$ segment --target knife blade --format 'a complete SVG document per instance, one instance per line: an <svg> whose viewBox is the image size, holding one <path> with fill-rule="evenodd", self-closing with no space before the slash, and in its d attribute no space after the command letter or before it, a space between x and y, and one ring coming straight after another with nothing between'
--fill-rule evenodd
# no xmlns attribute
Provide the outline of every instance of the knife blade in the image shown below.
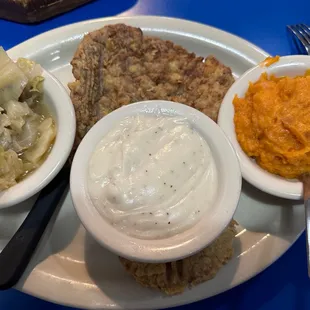
<svg viewBox="0 0 310 310"><path fill-rule="evenodd" d="M40 192L39 196L31 210L15 234L5 247L0 254L0 290L5 290L14 286L19 280L23 274L43 234L50 219L54 213L65 191L69 184L70 171L70 167L66 165L50 183Z"/></svg>

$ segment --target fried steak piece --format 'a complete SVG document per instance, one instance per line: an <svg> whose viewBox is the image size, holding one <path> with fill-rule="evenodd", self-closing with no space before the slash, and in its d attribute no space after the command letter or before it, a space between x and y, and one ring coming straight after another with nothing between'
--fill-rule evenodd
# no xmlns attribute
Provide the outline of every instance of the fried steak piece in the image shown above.
<svg viewBox="0 0 310 310"><path fill-rule="evenodd" d="M212 56L206 58L200 57L169 41L165 41L154 37L144 36L141 29L119 24L106 26L85 36L79 45L72 61L73 73L76 80L68 85L71 91L71 99L75 108L77 123L76 147L90 128L99 120L108 113L120 107L137 101L158 99L169 100L186 104L200 110L216 122L220 105L225 94L234 81L231 69L225 66ZM129 273L141 284L148 287L157 288L169 295L180 293L188 286L195 285L213 278L219 270L233 255L232 245L235 234L235 222L233 221L220 237L204 250L188 258L175 262L163 264L151 264L135 262L120 258L121 262Z"/></svg>
<svg viewBox="0 0 310 310"><path fill-rule="evenodd" d="M144 36L141 29L120 24L106 26L85 36L79 45L72 61L73 73L76 81L68 85L71 91L71 98L75 108L77 120L77 145L91 127L100 119L108 113L120 107L137 101L158 99L175 101L189 105L201 111L216 121L221 102L225 94L234 81L231 69L225 66L212 56L206 58L200 57L169 41L165 41L154 37Z"/></svg>
<svg viewBox="0 0 310 310"><path fill-rule="evenodd" d="M158 263L158 264L134 262L123 258L119 258L125 268L135 279L139 283L143 286L158 289L167 294L172 295L182 293L186 287L190 287L201 283L211 279L215 276L222 266L226 264L230 260L233 255L233 241L236 234L236 230L235 228L236 222L233 220L223 233L209 246L200 252L194 255L179 261L168 263Z"/></svg>

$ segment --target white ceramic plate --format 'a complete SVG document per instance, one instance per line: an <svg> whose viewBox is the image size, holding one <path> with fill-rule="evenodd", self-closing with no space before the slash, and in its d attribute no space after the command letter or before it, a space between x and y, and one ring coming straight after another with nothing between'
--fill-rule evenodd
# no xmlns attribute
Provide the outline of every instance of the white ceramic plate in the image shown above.
<svg viewBox="0 0 310 310"><path fill-rule="evenodd" d="M157 309L184 304L209 297L229 289L249 279L267 267L288 249L304 229L304 221L303 208L294 201L285 200L273 197L259 191L248 184L244 183L243 190L235 219L240 223L239 231L235 243L235 256L217 275L214 279L176 297L164 297L158 292L140 287L122 268L117 257L97 244L84 230L75 213L69 193L65 198L61 208L49 227L24 277L16 287L22 291L57 303L85 308L134 309ZM121 22L140 27L147 33L171 40L200 55L214 54L221 61L232 68L235 78L266 57L267 53L239 38L222 31L203 25L182 20L147 16L148 17L123 17L90 21L64 27L41 35L17 46L10 51L10 56L15 58L19 56L30 57L42 64L45 69L50 70L65 85L72 80L71 68L69 63L76 48L84 33L101 27L107 24ZM3 247L26 215L35 198L23 204L7 210L0 210L0 245Z"/></svg>

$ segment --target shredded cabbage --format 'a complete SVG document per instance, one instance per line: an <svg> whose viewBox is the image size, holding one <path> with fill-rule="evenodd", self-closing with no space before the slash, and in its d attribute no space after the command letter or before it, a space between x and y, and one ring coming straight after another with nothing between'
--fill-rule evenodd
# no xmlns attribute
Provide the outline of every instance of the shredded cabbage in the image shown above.
<svg viewBox="0 0 310 310"><path fill-rule="evenodd" d="M10 126L11 122L7 114L3 113L1 113L0 116L0 135L5 131L6 127Z"/></svg>
<svg viewBox="0 0 310 310"><path fill-rule="evenodd" d="M41 118L37 113L25 118L25 123L23 126L22 131L18 134L13 136L12 141L12 148L15 152L20 153L29 148L36 142L39 133L38 128L41 122Z"/></svg>
<svg viewBox="0 0 310 310"><path fill-rule="evenodd" d="M22 71L27 77L29 81L30 81L36 78L41 78L42 70L41 66L33 61L25 58L19 58L16 63L16 64Z"/></svg>
<svg viewBox="0 0 310 310"><path fill-rule="evenodd" d="M27 84L29 80L22 70L10 59L2 47L0 47L0 105L9 100L18 100Z"/></svg>
<svg viewBox="0 0 310 310"><path fill-rule="evenodd" d="M34 145L32 146L24 152L23 157L24 158L28 161L34 164L37 164L43 156L49 149L56 135L56 132L54 124L52 118L48 118L43 121L38 128L39 133L39 137Z"/></svg>
<svg viewBox="0 0 310 310"><path fill-rule="evenodd" d="M12 186L28 173L37 168L43 161L51 148L56 135L56 127L53 119L42 112L43 88L43 83L42 70L41 66L30 60L23 58L18 59L16 64L10 59L1 46L0 48L0 191L8 188Z"/></svg>
<svg viewBox="0 0 310 310"><path fill-rule="evenodd" d="M34 78L26 85L26 86L20 98L21 101L25 101L31 108L34 104L41 102L43 97L43 83L44 79L42 76L38 76Z"/></svg>
<svg viewBox="0 0 310 310"><path fill-rule="evenodd" d="M3 104L3 108L5 109L7 117L9 118L10 122L10 126L12 130L19 132L21 132L23 127L25 123L25 117L32 114L33 113L32 111L26 103L11 100Z"/></svg>
<svg viewBox="0 0 310 310"><path fill-rule="evenodd" d="M3 190L8 188L16 184L16 180L24 173L23 164L22 160L18 158L18 155L12 150L5 151L1 146L0 148L0 190Z"/></svg>
<svg viewBox="0 0 310 310"><path fill-rule="evenodd" d="M12 145L12 139L11 130L7 128L4 128L2 134L0 136L0 146L1 146L6 150L10 149Z"/></svg>

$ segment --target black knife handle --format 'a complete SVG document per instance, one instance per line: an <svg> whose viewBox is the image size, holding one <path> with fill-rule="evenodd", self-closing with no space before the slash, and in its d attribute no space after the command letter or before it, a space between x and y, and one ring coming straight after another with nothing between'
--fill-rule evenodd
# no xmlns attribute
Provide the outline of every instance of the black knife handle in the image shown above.
<svg viewBox="0 0 310 310"><path fill-rule="evenodd" d="M40 240L51 217L56 209L59 202L69 182L70 168L64 167L60 172L41 192L37 200L21 226L0 254L0 290L5 290L14 286L19 280L26 268Z"/></svg>

